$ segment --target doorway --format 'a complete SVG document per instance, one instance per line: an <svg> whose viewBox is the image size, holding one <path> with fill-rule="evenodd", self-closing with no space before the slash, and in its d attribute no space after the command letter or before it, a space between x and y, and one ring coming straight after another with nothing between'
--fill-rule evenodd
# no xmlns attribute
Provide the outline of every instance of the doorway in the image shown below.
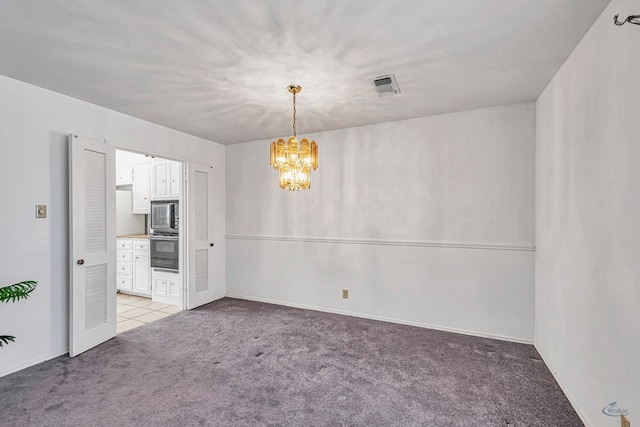
<svg viewBox="0 0 640 427"><path fill-rule="evenodd" d="M117 303L118 285L128 294L143 298L149 295L134 295L151 293L151 302L175 305L179 310L192 309L224 296L224 247L216 247L212 236L221 236L219 224L215 223L215 213L224 220L224 214L220 214L220 181L214 182L213 165L175 162L178 167L172 165L170 159L146 159L144 164L131 165L131 184L128 184L129 168L116 168L116 147L107 142L71 134L69 138L69 194L70 266L69 355L73 357L116 336L117 332ZM153 197L161 204L174 201L176 217L168 220L169 229L177 228L178 272L154 266L151 237L155 234L153 220L146 217L143 238L128 240L134 234L123 234L121 245L117 244L116 217L116 187L131 185L131 209L140 208L136 215L154 216ZM136 167L147 168L147 179L149 208L136 204L145 198L145 191L133 193L134 185L133 174ZM142 275L135 281L135 270L144 271L147 266L151 268L151 275ZM166 258L168 247L158 248ZM127 305L138 304L131 299ZM159 210L168 211L166 205Z"/></svg>
<svg viewBox="0 0 640 427"><path fill-rule="evenodd" d="M156 321L181 311L184 307L184 272L182 259L184 255L180 242L183 229L181 210L183 206L184 163L147 154L141 154L117 148L115 153L116 195L116 218L117 298L116 317L118 334Z"/></svg>

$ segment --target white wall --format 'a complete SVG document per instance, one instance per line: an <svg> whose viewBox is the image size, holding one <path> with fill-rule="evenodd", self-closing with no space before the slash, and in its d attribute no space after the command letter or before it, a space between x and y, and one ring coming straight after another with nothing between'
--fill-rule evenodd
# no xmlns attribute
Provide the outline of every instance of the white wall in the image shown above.
<svg viewBox="0 0 640 427"><path fill-rule="evenodd" d="M640 420L640 356L640 166L640 27L629 24L617 28L611 20L619 12L623 18L640 12L640 3L636 0L614 0L581 42L537 102L536 215L536 303L535 344L587 424L594 426L620 426L619 418L604 416L601 411L610 402L618 401L618 407L630 410L632 422Z"/></svg>
<svg viewBox="0 0 640 427"><path fill-rule="evenodd" d="M286 192L277 187L277 173L268 165L269 140L227 146L227 293L234 296L297 305L530 342L533 338L534 188L535 104L526 103L313 134L319 145L319 167L312 177L312 189L304 192ZM341 299L342 288L350 289L350 299Z"/></svg>
<svg viewBox="0 0 640 427"><path fill-rule="evenodd" d="M216 177L219 208L216 214L219 226L216 230L216 254L218 293L224 293L224 146L198 138L5 77L0 75L0 216L2 242L0 249L0 285L6 285L29 279L40 281L38 287L28 300L0 306L0 334L17 335L17 341L0 350L0 376L67 352L68 348L68 283L68 148L67 135L71 132L96 139L103 140L128 150L152 153L170 159L211 163ZM35 204L48 204L48 219L35 219Z"/></svg>
<svg viewBox="0 0 640 427"><path fill-rule="evenodd" d="M141 234L145 234L145 225L146 215L134 214L132 212L133 206L132 191L128 190L116 190L116 235L120 236Z"/></svg>
<svg viewBox="0 0 640 427"><path fill-rule="evenodd" d="M116 150L115 162L116 164L116 169L121 166L127 166L139 164L144 164L151 163L153 159L150 157L142 154L126 151L120 150Z"/></svg>

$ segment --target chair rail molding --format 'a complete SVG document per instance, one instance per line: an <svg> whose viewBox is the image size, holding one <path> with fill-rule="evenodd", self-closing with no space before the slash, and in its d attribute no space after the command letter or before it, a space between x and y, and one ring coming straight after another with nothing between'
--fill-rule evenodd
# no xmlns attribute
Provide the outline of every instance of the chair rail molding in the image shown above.
<svg viewBox="0 0 640 427"><path fill-rule="evenodd" d="M498 250L511 251L536 251L535 245L528 245L501 243L473 242L420 241L408 240L374 239L352 238L326 237L285 236L271 235L256 235L228 234L224 237L229 240L279 241L284 242L330 243L339 244L374 245L399 246L428 247L471 249Z"/></svg>

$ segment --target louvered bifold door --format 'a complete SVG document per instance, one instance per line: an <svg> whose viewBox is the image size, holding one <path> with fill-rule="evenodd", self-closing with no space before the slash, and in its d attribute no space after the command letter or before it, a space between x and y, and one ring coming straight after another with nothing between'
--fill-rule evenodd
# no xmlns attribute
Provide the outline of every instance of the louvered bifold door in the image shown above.
<svg viewBox="0 0 640 427"><path fill-rule="evenodd" d="M70 303L70 356L75 356L115 336L116 332L116 307L115 206L115 148L105 143L70 134L70 190L69 194L70 206L70 276L71 280Z"/></svg>
<svg viewBox="0 0 640 427"><path fill-rule="evenodd" d="M213 178L211 166L189 163L187 184L188 190L188 221L187 225L188 231L188 292L187 307L191 309L213 301L216 296L213 281L213 264L215 245L212 239L213 233L213 221L216 219L212 217L214 199L212 195L213 187Z"/></svg>

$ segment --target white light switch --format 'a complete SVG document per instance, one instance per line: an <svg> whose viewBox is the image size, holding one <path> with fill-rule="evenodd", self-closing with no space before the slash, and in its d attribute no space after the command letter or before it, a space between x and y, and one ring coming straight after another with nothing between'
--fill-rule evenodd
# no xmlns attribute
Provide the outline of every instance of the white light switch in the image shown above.
<svg viewBox="0 0 640 427"><path fill-rule="evenodd" d="M46 218L47 216L47 206L45 205L36 205L36 218Z"/></svg>

